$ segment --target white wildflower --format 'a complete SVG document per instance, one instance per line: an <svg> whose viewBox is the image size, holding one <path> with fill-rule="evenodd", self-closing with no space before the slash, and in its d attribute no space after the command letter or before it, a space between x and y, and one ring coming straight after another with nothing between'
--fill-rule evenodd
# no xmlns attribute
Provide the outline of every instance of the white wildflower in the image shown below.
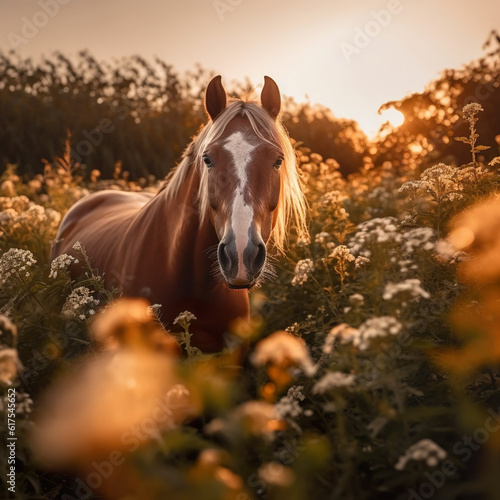
<svg viewBox="0 0 500 500"><path fill-rule="evenodd" d="M25 277L29 277L31 273L27 269L35 265L37 262L31 251L15 248L11 248L0 257L0 286L5 284L13 279L20 278L22 279L21 274Z"/></svg>
<svg viewBox="0 0 500 500"><path fill-rule="evenodd" d="M13 198L6 196L0 196L0 211L3 211L8 209L12 209L12 202Z"/></svg>
<svg viewBox="0 0 500 500"><path fill-rule="evenodd" d="M333 388L345 387L349 387L353 385L355 380L355 375L351 374L346 374L342 372L336 371L329 371L315 384L312 390L312 394L322 394Z"/></svg>
<svg viewBox="0 0 500 500"><path fill-rule="evenodd" d="M352 262L356 260L356 258L350 252L348 248L344 245L340 245L335 248L334 249L330 255L330 257L347 262Z"/></svg>
<svg viewBox="0 0 500 500"><path fill-rule="evenodd" d="M22 195L21 196L15 197L10 200L10 206L19 213L23 212L23 211L27 210L30 204L30 201L26 196Z"/></svg>
<svg viewBox="0 0 500 500"><path fill-rule="evenodd" d="M464 117L467 121L476 121L475 115L480 112L484 110L480 104L476 102L473 102L466 105L462 108L462 112Z"/></svg>
<svg viewBox="0 0 500 500"><path fill-rule="evenodd" d="M7 179L1 183L0 186L0 193L6 194L8 196L14 196L16 195L16 191L14 182L10 179Z"/></svg>
<svg viewBox="0 0 500 500"><path fill-rule="evenodd" d="M320 244L322 244L327 243L330 237L329 233L325 232L321 232L315 235L315 243Z"/></svg>
<svg viewBox="0 0 500 500"><path fill-rule="evenodd" d="M447 194L447 199L450 201L458 201L464 198L464 195L460 193L453 192Z"/></svg>
<svg viewBox="0 0 500 500"><path fill-rule="evenodd" d="M403 294L405 298L408 297L412 300L417 300L422 297L423 298L430 298L430 294L422 288L420 279L407 279L403 281L398 283L394 283L390 282L386 284L384 291L382 296L384 300L389 300L393 299L397 295Z"/></svg>
<svg viewBox="0 0 500 500"><path fill-rule="evenodd" d="M78 318L82 320L86 320L86 314L90 313L94 306L98 306L99 301L92 296L91 291L86 287L82 286L73 290L66 300L61 312L62 316L67 319L74 319Z"/></svg>
<svg viewBox="0 0 500 500"><path fill-rule="evenodd" d="M413 215L408 214L406 215L405 215L401 221L401 226L403 227L407 226L411 226L415 224L415 220Z"/></svg>
<svg viewBox="0 0 500 500"><path fill-rule="evenodd" d="M305 400L305 396L303 393L304 386L298 385L297 386L293 386L288 389L287 396L291 399L297 400L299 401L303 401Z"/></svg>
<svg viewBox="0 0 500 500"><path fill-rule="evenodd" d="M443 163L440 163L428 168L422 172L421 176L421 180L425 182L434 182L437 180L450 180L453 178L457 171L456 167L450 166Z"/></svg>
<svg viewBox="0 0 500 500"><path fill-rule="evenodd" d="M326 193L319 199L318 203L325 207L329 207L341 204L347 197L338 190L334 190Z"/></svg>
<svg viewBox="0 0 500 500"><path fill-rule="evenodd" d="M0 212L0 225L4 226L8 226L10 224L17 218L18 214L15 210L11 208L7 208Z"/></svg>
<svg viewBox="0 0 500 500"><path fill-rule="evenodd" d="M27 210L25 210L19 214L18 218L18 222L28 225L28 226L35 227L45 223L48 220L45 214L45 210L42 206L32 203L31 203Z"/></svg>
<svg viewBox="0 0 500 500"><path fill-rule="evenodd" d="M56 228L58 227L62 217L61 213L51 208L45 208L45 213L47 220L52 227Z"/></svg>
<svg viewBox="0 0 500 500"><path fill-rule="evenodd" d="M447 452L433 441L429 439L423 439L408 448L405 452L399 459L395 466L395 470L403 470L408 462L411 460L416 460L425 461L428 466L432 467L436 465L447 456Z"/></svg>
<svg viewBox="0 0 500 500"><path fill-rule="evenodd" d="M78 241L77 241L73 244L72 248L77 251L82 253L84 251L83 248L82 244Z"/></svg>
<svg viewBox="0 0 500 500"><path fill-rule="evenodd" d="M351 304L356 307L358 307L364 304L364 298L362 294L357 293L352 295L348 297L348 299Z"/></svg>
<svg viewBox="0 0 500 500"><path fill-rule="evenodd" d="M406 182L402 184L398 190L398 192L414 191L418 190L421 186L421 182L416 180L412 180Z"/></svg>
<svg viewBox="0 0 500 500"><path fill-rule="evenodd" d="M300 326L298 322L294 322L293 324L285 328L285 331L291 334L296 334L299 332Z"/></svg>
<svg viewBox="0 0 500 500"><path fill-rule="evenodd" d="M349 343L353 342L359 335L358 329L352 327L345 323L342 323L332 328L326 337L323 347L323 353L330 354L336 341L343 345Z"/></svg>
<svg viewBox="0 0 500 500"><path fill-rule="evenodd" d="M392 217L387 217L383 218L375 218L359 224L356 232L350 238L347 245L351 253L357 256L361 256L367 259L371 258L371 246L382 243L399 243L402 238L401 234L398 229L398 223L396 218ZM362 265L366 264L366 261L358 263Z"/></svg>
<svg viewBox="0 0 500 500"><path fill-rule="evenodd" d="M61 218L61 214L54 210L49 208L47 209L29 200L24 196L9 198L0 197L0 224L5 230L10 232L27 231L31 232L35 231L40 232L44 232L48 230L55 230L59 223Z"/></svg>
<svg viewBox="0 0 500 500"><path fill-rule="evenodd" d="M361 350L364 350L368 348L371 339L379 337L384 337L390 335L395 335L399 334L402 328L402 324L393 317L389 316L383 316L379 317L374 317L369 319L359 326L358 331L359 335L354 338L353 345Z"/></svg>
<svg viewBox="0 0 500 500"><path fill-rule="evenodd" d="M279 402L275 406L276 414L278 418L284 418L286 417L295 418L301 415L302 409L300 406L300 401L304 401L305 397L303 393L303 386L292 386L288 391L286 396L282 397Z"/></svg>
<svg viewBox="0 0 500 500"><path fill-rule="evenodd" d="M402 233L402 240L403 250L405 254L410 255L418 249L426 251L432 251L436 247L434 242L437 233L432 228L424 227L419 227L406 231Z"/></svg>
<svg viewBox="0 0 500 500"><path fill-rule="evenodd" d="M262 340L258 342L250 359L253 364L257 366L275 365L283 368L296 366L300 367L307 376L314 375L316 368L310 356L306 345L303 340L284 331L277 331Z"/></svg>
<svg viewBox="0 0 500 500"><path fill-rule="evenodd" d="M310 275L314 270L314 262L310 259L304 259L299 261L296 265L295 270L295 275L291 282L293 286L299 285L303 285L308 279Z"/></svg>
<svg viewBox="0 0 500 500"><path fill-rule="evenodd" d="M300 235L297 240L296 244L299 246L306 246L310 244L310 239L309 235Z"/></svg>
<svg viewBox="0 0 500 500"><path fill-rule="evenodd" d="M61 254L52 261L51 266L49 277L50 278L56 279L60 272L66 272L71 265L79 263L79 260L71 255L65 254Z"/></svg>
<svg viewBox="0 0 500 500"><path fill-rule="evenodd" d="M158 317L162 306L162 305L157 303L147 307L147 315L150 317Z"/></svg>
<svg viewBox="0 0 500 500"><path fill-rule="evenodd" d="M359 256L355 258L354 264L356 269L362 268L370 263L370 259L367 258L362 256Z"/></svg>
<svg viewBox="0 0 500 500"><path fill-rule="evenodd" d="M450 166L443 163L440 163L425 170L421 175L421 187L434 198L438 198L442 200L454 197L455 192L463 190L463 185L457 177L462 175L457 167Z"/></svg>
<svg viewBox="0 0 500 500"><path fill-rule="evenodd" d="M442 239L437 242L436 246L436 250L439 258L446 262L450 261L458 250L448 239Z"/></svg>
<svg viewBox="0 0 500 500"><path fill-rule="evenodd" d="M177 324L183 328L188 329L192 321L198 319L195 315L188 311L185 311L181 313L174 319L173 324Z"/></svg>

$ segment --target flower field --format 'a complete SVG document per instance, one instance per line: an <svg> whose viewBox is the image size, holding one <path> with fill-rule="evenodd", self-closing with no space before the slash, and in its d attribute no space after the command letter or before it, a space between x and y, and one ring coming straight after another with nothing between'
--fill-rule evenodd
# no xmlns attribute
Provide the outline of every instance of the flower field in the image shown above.
<svg viewBox="0 0 500 500"><path fill-rule="evenodd" d="M161 306L119 297L116 290L108 290L82 245L75 245L76 256L62 256L49 263L49 250L64 212L85 195L103 189L156 192L163 182L152 176L132 179L117 167L111 177L94 170L84 176L71 154L69 140L61 156L45 162L44 171L27 178L10 165L0 178L0 378L2 431L16 432L16 499L232 499L360 499L497 498L499 489L500 443L500 130L489 131L495 141L483 145L480 128L488 103L472 102L449 112L463 121L467 135L449 138L462 148L464 163L410 153L402 162L389 143L378 157L364 155L357 171L346 178L335 159L324 158L300 142L295 143L304 190L309 204L309 236L297 235L291 227L287 253L271 257L276 276L251 293L251 325L238 324L226 339L227 349L214 355L202 354L190 341L190 328L198 319L188 311L180 311L176 321L164 329ZM0 450L1 478L9 475L9 447ZM72 279L68 269L77 259L87 270L78 280ZM8 403L14 387L16 404L14 415Z"/></svg>

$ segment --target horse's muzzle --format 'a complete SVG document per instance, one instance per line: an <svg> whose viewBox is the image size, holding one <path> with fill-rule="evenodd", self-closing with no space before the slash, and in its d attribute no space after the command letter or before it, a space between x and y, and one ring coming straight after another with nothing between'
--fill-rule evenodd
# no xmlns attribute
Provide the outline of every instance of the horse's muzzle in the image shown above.
<svg viewBox="0 0 500 500"><path fill-rule="evenodd" d="M244 251L239 254L236 250L236 245L234 239L226 241L220 241L218 248L218 260L223 275L229 287L233 289L252 288L260 275L266 260L266 248L261 239L256 245L253 241L249 241Z"/></svg>

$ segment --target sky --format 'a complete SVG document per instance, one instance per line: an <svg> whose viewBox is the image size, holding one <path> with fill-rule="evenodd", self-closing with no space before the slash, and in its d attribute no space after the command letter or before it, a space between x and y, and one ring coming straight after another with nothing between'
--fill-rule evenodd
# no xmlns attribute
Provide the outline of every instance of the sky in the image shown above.
<svg viewBox="0 0 500 500"><path fill-rule="evenodd" d="M15 49L21 56L47 57L57 50L70 57L87 48L97 59L111 61L136 53L152 61L156 55L181 71L193 69L197 63L222 75L224 83L249 77L256 85L261 84L264 75L271 76L278 84L282 93L302 102L318 103L329 107L337 117L354 118L368 134L372 135L385 118L377 115L378 108L384 103L421 90L445 68L456 68L483 55L482 46L491 30L500 28L500 0L354 0L162 0L0 0L0 51Z"/></svg>

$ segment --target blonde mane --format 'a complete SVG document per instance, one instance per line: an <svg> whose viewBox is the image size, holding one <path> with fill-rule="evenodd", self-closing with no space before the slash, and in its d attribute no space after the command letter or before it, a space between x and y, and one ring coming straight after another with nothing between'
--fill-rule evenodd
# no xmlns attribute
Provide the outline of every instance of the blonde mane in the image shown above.
<svg viewBox="0 0 500 500"><path fill-rule="evenodd" d="M288 135L282 124L278 121L274 121L267 111L257 102L252 100L232 100L215 121L211 121L203 127L198 136L194 138L185 151L181 162L167 178L164 190L167 200L173 200L194 168L200 176L200 182L197 197L201 224L207 215L209 207L207 181L208 183L208 171L203 161L203 153L211 143L220 137L231 120L237 116L244 116L249 120L254 131L260 138L282 151L284 158L280 171L281 186L275 225L271 234L271 240L277 250L283 252L286 244L289 223L294 224L299 235L308 234L306 221L307 205L301 187L301 183L296 163L296 156Z"/></svg>

